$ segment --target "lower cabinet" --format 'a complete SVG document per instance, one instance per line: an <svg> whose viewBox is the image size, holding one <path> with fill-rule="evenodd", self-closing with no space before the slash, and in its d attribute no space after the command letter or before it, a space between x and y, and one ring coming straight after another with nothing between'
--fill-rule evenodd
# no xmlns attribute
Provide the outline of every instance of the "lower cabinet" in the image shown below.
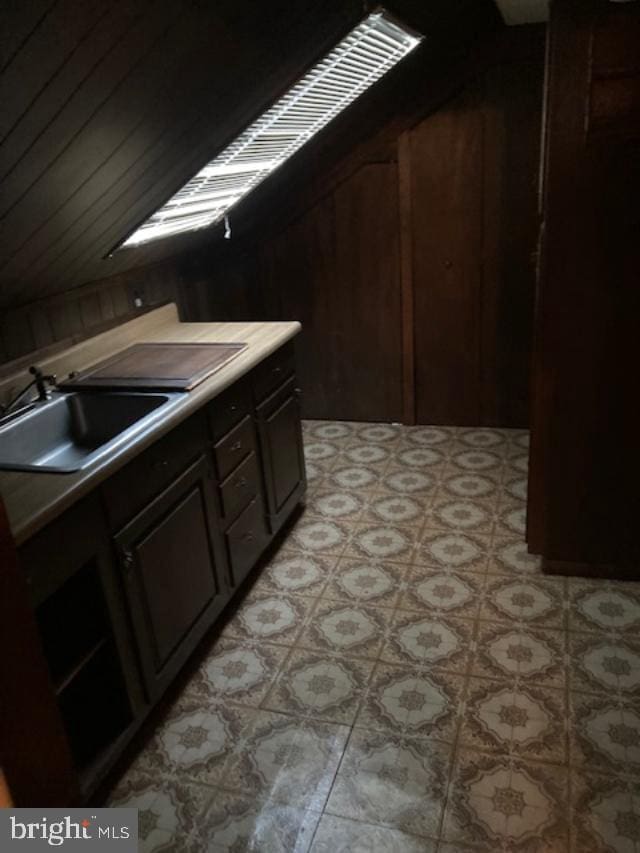
<svg viewBox="0 0 640 853"><path fill-rule="evenodd" d="M19 555L32 590L32 599L58 708L85 796L94 790L152 708L264 552L304 494L306 484L300 415L292 346L276 351L261 365L132 460L23 546Z"/></svg>
<svg viewBox="0 0 640 853"><path fill-rule="evenodd" d="M283 385L269 397L257 406L257 416L260 445L263 461L269 525L272 533L277 533L302 497L306 488L306 481L299 398L295 377Z"/></svg>
<svg viewBox="0 0 640 853"><path fill-rule="evenodd" d="M52 693L55 697L81 789L87 791L113 760L120 741L128 736L146 705L140 684L135 647L113 562L108 531L97 495L92 495L79 503L20 548L20 560L32 593L32 600L44 655L48 665Z"/></svg>
<svg viewBox="0 0 640 853"><path fill-rule="evenodd" d="M130 607L148 697L151 702L163 691L227 601L228 592L219 532L212 522L215 515L210 463L202 456L129 523L116 537L117 552L121 562L125 591Z"/></svg>

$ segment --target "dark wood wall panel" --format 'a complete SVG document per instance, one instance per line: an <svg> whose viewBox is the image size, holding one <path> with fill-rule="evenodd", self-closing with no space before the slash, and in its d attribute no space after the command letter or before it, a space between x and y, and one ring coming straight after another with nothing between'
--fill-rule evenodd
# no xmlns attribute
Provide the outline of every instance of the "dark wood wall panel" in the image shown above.
<svg viewBox="0 0 640 853"><path fill-rule="evenodd" d="M638 516L637 375L638 273L640 269L640 104L611 110L608 122L593 122L593 87L600 79L640 79L639 55L629 49L629 34L640 34L640 7L636 4L617 5L599 0L556 0L551 8L548 95L543 201L544 226L536 311L531 454L529 489L528 542L531 550L544 556L550 570L568 573L626 574L637 579L640 556L637 533Z"/></svg>
<svg viewBox="0 0 640 853"><path fill-rule="evenodd" d="M418 423L474 425L481 423L480 367L480 299L482 284L483 218L483 151L481 97L476 87L423 122L411 134L412 264L415 313L414 318L416 415Z"/></svg>
<svg viewBox="0 0 640 853"><path fill-rule="evenodd" d="M0 316L0 375L9 375L22 365L36 361L43 354L67 347L169 301L181 302L181 275L175 263L166 263L128 272L101 282L94 282L64 294L60 294L3 312ZM136 297L142 301L141 307L135 306Z"/></svg>

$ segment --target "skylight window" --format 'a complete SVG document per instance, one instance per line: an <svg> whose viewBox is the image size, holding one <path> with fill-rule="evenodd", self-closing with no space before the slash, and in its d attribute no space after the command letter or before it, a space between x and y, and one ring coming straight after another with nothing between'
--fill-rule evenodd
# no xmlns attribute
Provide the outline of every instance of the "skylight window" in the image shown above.
<svg viewBox="0 0 640 853"><path fill-rule="evenodd" d="M390 18L383 9L368 16L273 105L202 169L129 237L122 246L132 246L184 232L205 228L221 220L230 209L367 89L384 75L419 44L422 39Z"/></svg>

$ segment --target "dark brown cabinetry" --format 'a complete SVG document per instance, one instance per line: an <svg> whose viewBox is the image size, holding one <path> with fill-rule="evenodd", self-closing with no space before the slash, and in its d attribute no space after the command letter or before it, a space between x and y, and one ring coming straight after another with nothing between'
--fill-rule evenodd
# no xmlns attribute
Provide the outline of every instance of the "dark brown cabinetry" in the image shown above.
<svg viewBox="0 0 640 853"><path fill-rule="evenodd" d="M214 523L215 516L209 462L203 455L155 499L118 534L115 540L123 571L125 589L133 620L148 698L152 701L167 685L226 602L227 588L219 539Z"/></svg>
<svg viewBox="0 0 640 853"><path fill-rule="evenodd" d="M108 759L109 749L131 729L144 704L138 681L135 650L116 574L113 570L110 542L97 496L90 496L32 539L21 549L20 558L30 586L40 638L49 670L50 681L82 787L86 787Z"/></svg>
<svg viewBox="0 0 640 853"><path fill-rule="evenodd" d="M292 347L286 346L119 470L95 491L23 546L20 557L29 582L51 685L85 793L96 785L215 620L302 497L306 486L301 428Z"/></svg>
<svg viewBox="0 0 640 853"><path fill-rule="evenodd" d="M306 484L300 416L299 391L296 387L296 381L294 376L257 407L260 444L264 467L267 503L270 529L274 533L280 529L296 503L300 500Z"/></svg>

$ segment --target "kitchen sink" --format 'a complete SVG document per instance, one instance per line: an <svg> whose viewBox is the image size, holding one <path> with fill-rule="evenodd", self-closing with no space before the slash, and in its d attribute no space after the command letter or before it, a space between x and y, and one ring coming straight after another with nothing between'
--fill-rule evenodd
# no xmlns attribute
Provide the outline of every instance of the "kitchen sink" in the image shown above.
<svg viewBox="0 0 640 853"><path fill-rule="evenodd" d="M121 449L130 441L145 433L165 417L184 395L178 392L172 393L59 393L55 392L50 400L38 403L23 414L0 426L0 470L64 473L79 471Z"/></svg>

